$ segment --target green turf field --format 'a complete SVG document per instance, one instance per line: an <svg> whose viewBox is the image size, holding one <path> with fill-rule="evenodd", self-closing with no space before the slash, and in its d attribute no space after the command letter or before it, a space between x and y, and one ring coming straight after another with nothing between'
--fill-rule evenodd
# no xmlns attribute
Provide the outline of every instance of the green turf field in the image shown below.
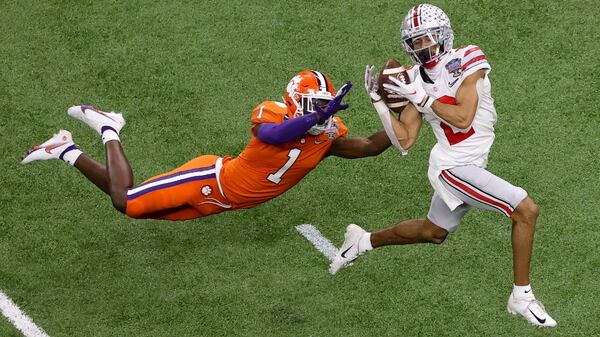
<svg viewBox="0 0 600 337"><path fill-rule="evenodd" d="M122 111L128 122L121 137L138 181L173 168L200 154L236 155L249 141L249 111L263 100L279 100L288 81L299 69L316 68L330 75L336 86L349 79L356 85L347 99L352 108L340 114L354 135L369 135L381 126L361 86L365 63L381 65L391 56L408 63L399 43L400 20L413 2L399 1L110 1L2 1L0 7L0 172L0 288L50 336L588 336L600 334L599 310L600 171L599 26L600 7L596 1L434 1L449 14L455 33L455 45L477 44L485 51L492 68L491 76L499 119L489 170L526 189L541 207L532 266L532 286L559 325L555 330L540 330L506 313L505 305L512 286L512 258L509 221L498 214L475 210L466 217L461 228L441 245L391 247L371 252L333 278L327 273L328 261L293 229L298 224L311 223L336 244L340 246L345 226L352 222L373 230L426 214L432 192L426 176L429 152L435 138L425 124L419 142L405 158L392 148L377 158L357 160L328 159L297 186L279 198L257 208L180 223L130 220L113 209L107 198L72 167L57 161L19 165L19 156L25 149L48 138L60 128L68 129L86 153L103 160L101 139L88 127L66 116L68 106L89 101L104 109ZM0 336L22 336L4 317L0 315Z"/></svg>

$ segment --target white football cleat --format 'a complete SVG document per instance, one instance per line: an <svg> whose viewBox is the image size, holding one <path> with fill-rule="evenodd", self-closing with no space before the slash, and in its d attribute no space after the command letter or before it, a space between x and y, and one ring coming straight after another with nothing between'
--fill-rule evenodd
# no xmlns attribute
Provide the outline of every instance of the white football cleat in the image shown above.
<svg viewBox="0 0 600 337"><path fill-rule="evenodd" d="M77 148L72 139L72 136L70 132L65 130L59 130L59 132L45 142L28 149L26 153L22 156L21 164L26 164L37 160L60 159L62 160L64 153Z"/></svg>
<svg viewBox="0 0 600 337"><path fill-rule="evenodd" d="M95 130L101 135L107 129L113 129L118 134L125 124L125 121L121 113L107 112L100 111L91 105L76 105L78 106L73 106L68 109L68 115L82 121Z"/></svg>
<svg viewBox="0 0 600 337"><path fill-rule="evenodd" d="M524 299L517 299L512 292L508 300L507 308L508 312L514 315L521 315L531 324L542 327L555 327L557 323L546 311L542 303L533 297Z"/></svg>
<svg viewBox="0 0 600 337"><path fill-rule="evenodd" d="M359 248L359 242L361 237L368 232L355 224L351 224L347 226L345 234L344 233L345 240L343 244L336 254L330 265L329 272L333 275L337 273L341 269L348 266L362 254Z"/></svg>

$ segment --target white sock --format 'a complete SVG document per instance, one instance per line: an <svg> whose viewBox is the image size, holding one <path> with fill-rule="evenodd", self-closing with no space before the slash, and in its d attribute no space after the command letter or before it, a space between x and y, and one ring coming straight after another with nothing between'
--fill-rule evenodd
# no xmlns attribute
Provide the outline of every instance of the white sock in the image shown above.
<svg viewBox="0 0 600 337"><path fill-rule="evenodd" d="M70 146L61 154L59 158L64 161L70 164L70 165L74 165L79 156L83 153L75 144L73 144Z"/></svg>
<svg viewBox="0 0 600 337"><path fill-rule="evenodd" d="M359 253L364 253L362 252L368 251L373 249L370 238L372 233L368 232L361 236L361 237L359 240Z"/></svg>
<svg viewBox="0 0 600 337"><path fill-rule="evenodd" d="M534 298L533 292L531 287L529 283L528 285L524 286L521 286L513 285L513 293L515 297L520 298Z"/></svg>
<svg viewBox="0 0 600 337"><path fill-rule="evenodd" d="M105 144L109 141L114 140L116 140L120 142L120 138L119 135L115 129L108 127L103 127L102 136L102 140L104 145Z"/></svg>

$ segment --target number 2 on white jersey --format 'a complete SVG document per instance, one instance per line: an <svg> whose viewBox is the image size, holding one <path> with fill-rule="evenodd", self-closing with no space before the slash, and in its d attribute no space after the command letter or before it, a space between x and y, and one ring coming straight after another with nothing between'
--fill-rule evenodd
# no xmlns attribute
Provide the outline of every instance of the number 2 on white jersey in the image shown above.
<svg viewBox="0 0 600 337"><path fill-rule="evenodd" d="M269 174L266 179L276 184L279 184L283 175L288 171L298 158L301 152L301 150L296 148L294 148L289 151L288 156L289 158L285 164L275 173Z"/></svg>
<svg viewBox="0 0 600 337"><path fill-rule="evenodd" d="M450 126L443 122L440 122L440 125L443 130L448 141L450 145L454 145L459 143L465 140L475 134L475 131L473 127L470 127L467 131L463 132L457 131L459 132L454 132Z"/></svg>

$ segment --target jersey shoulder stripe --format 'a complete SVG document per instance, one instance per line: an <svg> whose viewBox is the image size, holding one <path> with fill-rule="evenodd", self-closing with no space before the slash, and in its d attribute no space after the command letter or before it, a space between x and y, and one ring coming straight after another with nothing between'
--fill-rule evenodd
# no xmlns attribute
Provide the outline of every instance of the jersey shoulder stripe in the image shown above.
<svg viewBox="0 0 600 337"><path fill-rule="evenodd" d="M479 47L477 46L470 45L465 48L466 49L463 55L463 58L466 58L469 54L473 53L477 53L478 52L483 53Z"/></svg>
<svg viewBox="0 0 600 337"><path fill-rule="evenodd" d="M479 47L475 45L471 45L457 50L457 52L462 53L462 62L461 71L466 72L473 69L487 68L491 68L487 62L487 58L483 51Z"/></svg>
<svg viewBox="0 0 600 337"><path fill-rule="evenodd" d="M462 70L465 72L475 66L482 64L487 63L487 60L485 55L481 55L474 58L473 58L464 64L463 63Z"/></svg>

